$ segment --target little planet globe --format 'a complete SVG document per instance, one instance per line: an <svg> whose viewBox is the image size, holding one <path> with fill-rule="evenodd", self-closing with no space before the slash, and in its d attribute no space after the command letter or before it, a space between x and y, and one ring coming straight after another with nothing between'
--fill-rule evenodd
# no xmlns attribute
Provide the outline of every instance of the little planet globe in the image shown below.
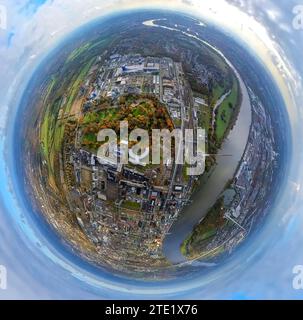
<svg viewBox="0 0 303 320"><path fill-rule="evenodd" d="M95 267L130 278L161 280L195 272L197 268L206 270L222 263L238 249L264 222L278 191L278 182L283 172L283 146L280 128L283 124L283 117L275 107L278 103L274 86L269 83L261 66L242 46L217 29L194 18L174 13L141 11L93 22L74 33L64 41L41 63L29 85L28 95L23 98L23 126L19 130L26 143L22 144L24 188L36 212L58 237L68 250ZM194 162L179 161L184 155L181 151L192 145L192 156L199 154L199 138L203 135L203 158ZM203 169L197 174L189 174L193 168L203 163ZM154 162L155 140L158 148L157 161ZM145 143L138 137L147 134ZM155 139L155 133L166 133Z"/></svg>

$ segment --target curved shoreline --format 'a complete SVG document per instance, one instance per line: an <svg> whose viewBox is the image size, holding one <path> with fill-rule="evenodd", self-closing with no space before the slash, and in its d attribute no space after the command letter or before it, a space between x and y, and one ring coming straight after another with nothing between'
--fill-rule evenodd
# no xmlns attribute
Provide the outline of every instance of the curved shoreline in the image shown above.
<svg viewBox="0 0 303 320"><path fill-rule="evenodd" d="M195 192L192 198L192 203L178 218L170 230L171 234L166 237L163 244L163 251L165 256L173 263L182 263L188 260L181 254L180 247L182 243L193 230L196 225L205 217L208 211L215 203L223 191L226 183L232 179L236 173L246 148L251 125L251 112L248 93L242 79L239 78L243 97L238 118L233 128L223 143L219 153L223 155L225 154L232 155L229 157L224 157L216 156L217 163L206 183Z"/></svg>
<svg viewBox="0 0 303 320"><path fill-rule="evenodd" d="M191 199L192 203L177 219L173 225L168 236L164 239L163 248L163 253L170 262L174 264L181 264L189 262L181 253L180 246L196 225L204 218L208 211L215 203L222 192L226 183L235 176L239 164L245 151L247 144L251 126L252 114L251 105L248 91L244 83L237 70L221 51L211 45L198 37L177 29L155 24L155 20L151 20L143 23L144 25L152 27L157 27L179 32L190 37L194 38L206 45L220 55L233 71L238 79L240 88L240 93L242 97L241 105L237 120L224 141L219 151L222 155L227 154L231 157L223 157L217 156L217 164L214 169L206 184L200 187L194 194Z"/></svg>

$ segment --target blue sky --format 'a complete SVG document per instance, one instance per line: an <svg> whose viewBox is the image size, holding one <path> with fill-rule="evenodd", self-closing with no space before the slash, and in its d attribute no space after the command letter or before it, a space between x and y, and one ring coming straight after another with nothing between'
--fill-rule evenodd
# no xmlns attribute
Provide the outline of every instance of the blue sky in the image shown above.
<svg viewBox="0 0 303 320"><path fill-rule="evenodd" d="M35 13L39 7L46 3L46 2L50 0L29 0L22 6L21 11L25 11L27 13Z"/></svg>

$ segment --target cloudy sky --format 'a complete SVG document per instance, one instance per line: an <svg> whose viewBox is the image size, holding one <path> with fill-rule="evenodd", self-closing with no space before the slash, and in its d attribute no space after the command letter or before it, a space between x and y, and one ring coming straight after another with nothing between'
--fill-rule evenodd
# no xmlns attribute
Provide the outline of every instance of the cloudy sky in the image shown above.
<svg viewBox="0 0 303 320"><path fill-rule="evenodd" d="M303 291L295 291L292 287L292 270L295 265L303 264L303 252L299 246L303 241L302 227L303 221L302 181L303 175L301 167L303 151L301 147L302 127L302 86L303 66L301 59L303 48L303 30L297 30L293 24L294 17L293 8L301 2L303 7L303 0L282 0L278 1L254 0L165 0L165 8L162 1L153 0L146 1L113 0L0 0L1 22L6 12L7 22L6 28L0 28L0 146L1 150L0 173L0 265L5 265L8 270L8 287L6 291L0 290L0 298L82 298L126 297L129 290L135 296L145 291L131 284L125 284L122 292L108 279L96 279L76 266L70 264L66 259L43 242L37 230L33 231L16 204L14 192L10 189L9 176L5 162L8 158L5 145L9 139L8 128L8 117L13 116L18 107L18 101L33 72L43 57L73 30L95 18L129 9L144 8L157 8L181 11L218 24L246 44L247 48L257 54L271 73L283 95L291 121L294 150L292 157L291 172L278 208L266 227L262 236L256 242L247 261L241 261L241 256L235 258L233 262L223 271L230 275L219 282L214 279L208 279L209 285L199 285L199 288L182 288L176 297L209 298L303 298ZM165 288L152 288L151 295L172 297L172 292L179 292L177 287ZM233 276L230 271L238 264L245 264L245 272ZM55 287L61 287L60 293Z"/></svg>

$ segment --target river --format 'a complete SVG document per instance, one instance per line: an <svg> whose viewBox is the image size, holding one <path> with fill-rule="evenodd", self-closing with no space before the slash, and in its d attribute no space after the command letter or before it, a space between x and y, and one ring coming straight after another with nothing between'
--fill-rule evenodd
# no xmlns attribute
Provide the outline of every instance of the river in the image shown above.
<svg viewBox="0 0 303 320"><path fill-rule="evenodd" d="M221 148L217 154L228 155L231 156L217 156L217 164L213 170L211 175L205 184L202 185L192 196L192 203L183 210L171 228L170 233L164 240L163 249L164 254L169 261L174 264L184 263L187 259L181 254L180 247L182 243L192 231L195 226L204 218L208 211L214 204L224 190L226 183L234 177L239 163L242 157L246 147L249 135L252 117L251 105L248 91L243 81L238 72L228 59L216 48L198 37L176 29L155 24L156 19L144 22L144 25L152 27L159 27L180 32L201 42L209 47L221 56L232 69L235 73L238 79L240 85L242 96L241 108L235 125L223 143Z"/></svg>

